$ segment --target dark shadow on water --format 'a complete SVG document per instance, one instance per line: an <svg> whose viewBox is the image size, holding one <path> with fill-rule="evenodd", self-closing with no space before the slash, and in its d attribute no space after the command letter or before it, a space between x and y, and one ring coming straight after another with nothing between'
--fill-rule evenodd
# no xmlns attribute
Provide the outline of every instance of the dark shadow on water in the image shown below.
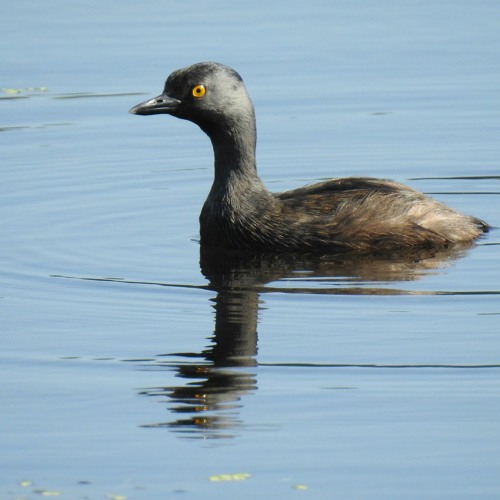
<svg viewBox="0 0 500 500"><path fill-rule="evenodd" d="M463 256L468 248L430 250L400 254L369 256L347 254L339 255L272 255L208 249L200 249L200 268L209 283L206 288L215 292L216 296L211 299L215 315L214 332L206 349L197 353L171 353L159 355L149 369L162 369L175 370L180 380L178 385L149 388L141 391L142 395L163 399L175 419L171 421L152 423L143 427L166 427L187 438L224 438L235 437L244 425L240 417L243 398L257 390L256 374L258 342L257 326L262 294L271 292L294 293L396 295L415 293L392 287L396 283L414 281L451 264L454 260Z"/></svg>

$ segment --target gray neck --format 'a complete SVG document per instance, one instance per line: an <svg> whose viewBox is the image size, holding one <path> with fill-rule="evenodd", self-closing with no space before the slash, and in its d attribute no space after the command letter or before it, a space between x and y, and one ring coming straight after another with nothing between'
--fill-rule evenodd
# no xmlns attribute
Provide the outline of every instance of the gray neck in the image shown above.
<svg viewBox="0 0 500 500"><path fill-rule="evenodd" d="M225 126L206 131L211 140L214 153L214 184L212 189L223 190L230 188L231 184L236 183L243 185L249 185L259 190L265 189L257 173L256 162L256 131L255 118L253 112L237 116L235 120L227 116Z"/></svg>

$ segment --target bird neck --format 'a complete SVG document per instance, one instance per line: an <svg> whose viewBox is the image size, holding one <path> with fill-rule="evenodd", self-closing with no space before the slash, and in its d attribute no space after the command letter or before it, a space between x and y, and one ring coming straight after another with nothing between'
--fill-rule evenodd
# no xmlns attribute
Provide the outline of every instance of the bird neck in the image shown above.
<svg viewBox="0 0 500 500"><path fill-rule="evenodd" d="M249 183L263 185L257 173L256 160L256 132L255 119L253 115L243 117L239 116L237 120L227 120L226 126L215 129L208 132L210 138L212 143L214 154L214 186L226 186L232 182Z"/></svg>

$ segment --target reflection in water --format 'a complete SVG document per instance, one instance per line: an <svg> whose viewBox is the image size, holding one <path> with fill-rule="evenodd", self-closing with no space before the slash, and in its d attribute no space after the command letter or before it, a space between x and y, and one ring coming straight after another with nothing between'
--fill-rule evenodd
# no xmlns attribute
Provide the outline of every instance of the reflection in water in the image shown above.
<svg viewBox="0 0 500 500"><path fill-rule="evenodd" d="M176 366L179 378L187 379L186 385L175 387L163 387L144 390L141 394L153 396L167 397L170 404L169 409L178 417L174 422L150 424L143 427L167 427L172 428L188 437L219 438L234 436L234 430L242 425L238 415L238 409L242 406L239 402L242 396L256 389L255 382L255 375L248 372L226 369L201 363L189 365L181 364Z"/></svg>
<svg viewBox="0 0 500 500"><path fill-rule="evenodd" d="M450 249L416 251L397 254L372 256L347 254L333 255L272 255L202 248L200 254L201 271L209 281L209 288L217 293L212 303L215 313L215 326L210 345L200 353L179 353L165 354L159 365L174 368L185 384L173 387L160 387L143 390L141 394L165 399L169 404L169 410L178 417L172 422L148 424L144 427L169 427L185 437L217 438L234 437L237 429L243 425L239 415L243 397L257 389L255 369L257 349L257 328L260 294L276 290L286 293L373 294L403 294L411 292L387 287L388 283L416 280L434 270L445 267L464 254L467 248L455 247ZM178 361L169 361L173 356Z"/></svg>

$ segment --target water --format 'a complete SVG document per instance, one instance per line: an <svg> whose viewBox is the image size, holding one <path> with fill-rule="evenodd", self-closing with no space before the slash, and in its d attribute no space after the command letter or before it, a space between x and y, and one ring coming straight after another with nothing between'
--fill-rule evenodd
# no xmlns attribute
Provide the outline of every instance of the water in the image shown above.
<svg viewBox="0 0 500 500"><path fill-rule="evenodd" d="M0 274L1 344L0 497L35 498L44 492L59 492L61 498L104 498L118 494L130 498L298 498L497 498L500 493L499 450L499 238L495 229L472 248L415 259L370 260L322 258L267 258L243 255L200 255L197 218L212 179L210 142L191 124L168 117L142 118L126 114L130 107L159 92L169 71L204 59L232 64L243 76L256 105L259 131L259 171L270 189L279 191L333 176L370 175L402 181L498 227L500 120L498 105L500 8L496 2L322 3L184 3L180 5L87 2L81 5L24 1L4 6L1 89L0 110L1 167Z"/></svg>

